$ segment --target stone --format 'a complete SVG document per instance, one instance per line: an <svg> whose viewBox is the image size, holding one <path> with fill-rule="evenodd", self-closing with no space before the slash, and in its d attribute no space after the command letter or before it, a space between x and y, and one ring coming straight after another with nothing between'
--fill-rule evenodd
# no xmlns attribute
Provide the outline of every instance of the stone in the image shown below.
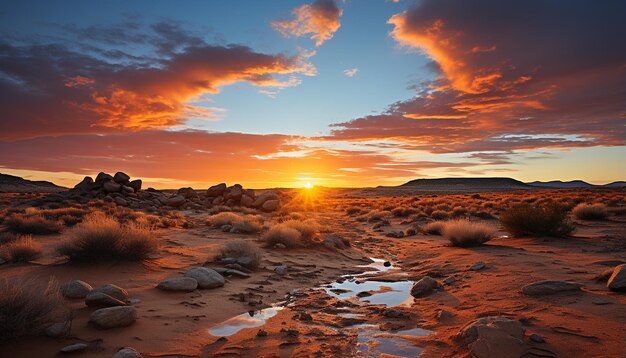
<svg viewBox="0 0 626 358"><path fill-rule="evenodd" d="M107 181L111 181L114 179L113 176L103 172L101 172L96 176L95 183L103 183Z"/></svg>
<svg viewBox="0 0 626 358"><path fill-rule="evenodd" d="M204 267L193 267L185 273L185 276L195 279L198 283L198 288L203 289L208 289L220 287L224 286L225 282L224 277L214 270Z"/></svg>
<svg viewBox="0 0 626 358"><path fill-rule="evenodd" d="M63 296L67 298L76 299L83 299L93 290L92 286L85 282L80 280L72 280L61 285L60 289Z"/></svg>
<svg viewBox="0 0 626 358"><path fill-rule="evenodd" d="M175 208L182 206L186 201L185 197L184 197L181 195L176 195L172 197L171 197L166 200L166 205L173 207L177 207Z"/></svg>
<svg viewBox="0 0 626 358"><path fill-rule="evenodd" d="M211 204L214 205L221 205L223 203L224 199L223 197L219 196L217 197L216 197L212 200Z"/></svg>
<svg viewBox="0 0 626 358"><path fill-rule="evenodd" d="M288 269L287 265L283 264L274 268L274 272L275 272L280 275L284 275L286 274Z"/></svg>
<svg viewBox="0 0 626 358"><path fill-rule="evenodd" d="M544 343L545 341L545 339L539 335L537 334L531 334L529 337L530 340L537 343Z"/></svg>
<svg viewBox="0 0 626 358"><path fill-rule="evenodd" d="M100 292L90 292L85 298L85 304L89 307L96 307L101 308L108 307L121 306L125 306L126 303L111 296L107 294Z"/></svg>
<svg viewBox="0 0 626 358"><path fill-rule="evenodd" d="M429 276L426 276L415 283L412 288L410 292L413 297L418 298L424 297L430 295L434 290L440 286L439 282Z"/></svg>
<svg viewBox="0 0 626 358"><path fill-rule="evenodd" d="M617 291L622 290L626 290L626 264L622 264L615 267L612 274L609 278L607 282L607 287L612 290Z"/></svg>
<svg viewBox="0 0 626 358"><path fill-rule="evenodd" d="M246 256L241 256L236 259L236 263L242 266L247 267L251 266L254 260L250 257ZM239 269L238 267L237 269Z"/></svg>
<svg viewBox="0 0 626 358"><path fill-rule="evenodd" d="M128 205L128 201L125 199L121 197L116 197L114 200L117 205L120 206L126 206Z"/></svg>
<svg viewBox="0 0 626 358"><path fill-rule="evenodd" d="M61 352L64 353L72 353L81 351L85 350L88 346L87 344L83 343L74 343L76 344L69 345L62 348L61 347Z"/></svg>
<svg viewBox="0 0 626 358"><path fill-rule="evenodd" d="M437 320L441 322L444 321L448 321L452 319L457 315L452 312L448 311L444 309L442 309L436 313L435 316Z"/></svg>
<svg viewBox="0 0 626 358"><path fill-rule="evenodd" d="M241 206L250 207L254 203L254 199L250 196L243 194L240 200L240 204Z"/></svg>
<svg viewBox="0 0 626 358"><path fill-rule="evenodd" d="M175 277L173 278L169 278L162 281L157 285L158 289L169 291L178 291L189 292L193 291L198 287L198 283L195 279L188 277Z"/></svg>
<svg viewBox="0 0 626 358"><path fill-rule="evenodd" d="M142 186L142 180L140 179L137 179L130 181L128 184L129 187L133 188L135 192L139 192L141 190Z"/></svg>
<svg viewBox="0 0 626 358"><path fill-rule="evenodd" d="M267 212L274 211L279 208L279 201L277 200L266 200L261 206L261 208L262 210Z"/></svg>
<svg viewBox="0 0 626 358"><path fill-rule="evenodd" d="M468 345L470 356L480 358L503 357L520 357L525 355L530 347L524 341L524 329L521 322L503 317L484 317L471 322L462 328L455 338Z"/></svg>
<svg viewBox="0 0 626 358"><path fill-rule="evenodd" d="M215 185L207 189L206 195L209 197L217 197L223 194L227 188L227 186L224 182L219 184Z"/></svg>
<svg viewBox="0 0 626 358"><path fill-rule="evenodd" d="M117 307L111 307L99 309L92 313L89 318L89 322L99 328L105 329L128 326L134 323L137 318L137 309L133 306L119 306Z"/></svg>
<svg viewBox="0 0 626 358"><path fill-rule="evenodd" d="M121 184L125 184L129 183L130 178L131 177L126 174L122 172L118 172L114 174L113 180L117 183Z"/></svg>
<svg viewBox="0 0 626 358"><path fill-rule="evenodd" d="M347 246L341 236L333 234L334 235L328 235L324 240L324 246L329 249L333 250L336 249L340 249L342 250L347 248Z"/></svg>
<svg viewBox="0 0 626 358"><path fill-rule="evenodd" d="M126 185L122 185L122 193L125 194L133 194L135 191L136 190L131 187Z"/></svg>
<svg viewBox="0 0 626 358"><path fill-rule="evenodd" d="M231 187L227 188L226 193L225 191L224 197L227 199L231 199L235 202L239 202L243 194L243 189L241 185L240 184L236 184Z"/></svg>
<svg viewBox="0 0 626 358"><path fill-rule="evenodd" d="M112 181L106 181L103 186L104 190L108 193L116 193L120 191L121 189L121 185Z"/></svg>
<svg viewBox="0 0 626 358"><path fill-rule="evenodd" d="M61 322L55 323L46 328L45 332L46 336L56 338L68 335L69 331L70 331L71 323L68 321L64 322Z"/></svg>
<svg viewBox="0 0 626 358"><path fill-rule="evenodd" d="M266 192L256 197L254 203L251 205L254 207L261 207L266 201L271 200L277 200L279 199L278 195L274 192L269 191L271 192Z"/></svg>
<svg viewBox="0 0 626 358"><path fill-rule="evenodd" d="M191 199L198 198L198 195L194 189L190 187L186 187L178 189L177 194L182 196L186 199Z"/></svg>
<svg viewBox="0 0 626 358"><path fill-rule="evenodd" d="M478 271L483 269L487 266L486 265L483 261L478 261L469 267L469 270L474 271Z"/></svg>
<svg viewBox="0 0 626 358"><path fill-rule="evenodd" d="M539 281L526 285L522 289L522 293L531 296L537 296L555 294L561 292L566 292L579 291L582 286L581 284L570 282L565 281L543 280L544 281Z"/></svg>
<svg viewBox="0 0 626 358"><path fill-rule="evenodd" d="M121 301L126 301L128 298L128 292L124 289L116 285L111 284L107 284L100 287L94 289L93 292L100 292L108 295Z"/></svg>
<svg viewBox="0 0 626 358"><path fill-rule="evenodd" d="M143 358L141 354L137 351L134 349L130 347L125 347L121 349L111 358Z"/></svg>
<svg viewBox="0 0 626 358"><path fill-rule="evenodd" d="M93 186L94 182L92 178L88 176L86 176L82 181L74 186L74 189L84 191L90 190Z"/></svg>
<svg viewBox="0 0 626 358"><path fill-rule="evenodd" d="M441 282L445 285L450 285L456 282L456 278L453 276L448 276Z"/></svg>

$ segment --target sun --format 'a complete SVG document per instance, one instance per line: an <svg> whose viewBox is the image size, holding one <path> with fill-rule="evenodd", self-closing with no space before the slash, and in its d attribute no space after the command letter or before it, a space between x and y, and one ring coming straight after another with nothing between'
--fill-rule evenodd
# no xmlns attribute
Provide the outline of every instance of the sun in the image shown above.
<svg viewBox="0 0 626 358"><path fill-rule="evenodd" d="M311 189L313 187L311 183L312 182L306 182L304 186L306 189Z"/></svg>

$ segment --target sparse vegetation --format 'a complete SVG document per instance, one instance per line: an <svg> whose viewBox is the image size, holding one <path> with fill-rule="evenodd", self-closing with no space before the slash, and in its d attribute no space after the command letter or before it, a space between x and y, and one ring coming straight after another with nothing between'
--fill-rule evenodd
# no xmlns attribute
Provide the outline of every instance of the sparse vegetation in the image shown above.
<svg viewBox="0 0 626 358"><path fill-rule="evenodd" d="M471 246L475 246L486 242L492 239L495 235L495 230L492 226L485 223L477 222L473 222L466 220L452 220L443 223L442 235L454 246L466 247Z"/></svg>
<svg viewBox="0 0 626 358"><path fill-rule="evenodd" d="M574 228L568 220L566 208L559 204L555 203L548 203L540 206L532 206L529 204L523 204L507 210L500 215L500 220L504 228L514 236L533 235L545 236L562 237L566 236L573 231Z"/></svg>
<svg viewBox="0 0 626 358"><path fill-rule="evenodd" d="M33 241L31 235L25 235L23 236L19 236L13 240L3 244L0 247L0 257L5 260L11 262L24 262L33 260L40 256L42 251L41 246Z"/></svg>
<svg viewBox="0 0 626 358"><path fill-rule="evenodd" d="M228 257L237 258L245 257L250 258L250 264L246 265L249 268L257 268L260 264L262 257L262 253L260 249L255 245L246 240L240 239L230 241L225 244L220 248L219 253L219 258L224 258Z"/></svg>
<svg viewBox="0 0 626 358"><path fill-rule="evenodd" d="M139 261L147 258L158 249L158 243L150 229L135 222L121 224L112 217L97 212L87 216L83 222L75 226L68 234L68 238L57 247L59 253L67 256L73 261L90 261L123 260Z"/></svg>
<svg viewBox="0 0 626 358"><path fill-rule="evenodd" d="M263 218L259 215L243 215L232 212L220 212L220 213L210 216L207 221L209 225L218 228L228 225L232 226L230 230L231 232L238 233L251 234L260 232L263 226Z"/></svg>
<svg viewBox="0 0 626 358"><path fill-rule="evenodd" d="M425 232L432 235L441 235L442 233L445 222L443 221L435 221L427 224L423 227L424 232Z"/></svg>
<svg viewBox="0 0 626 358"><path fill-rule="evenodd" d="M602 204L586 204L582 203L574 207L572 212L577 219L586 220L605 220L608 216L608 210L606 206Z"/></svg>
<svg viewBox="0 0 626 358"><path fill-rule="evenodd" d="M0 341L6 341L14 338L41 334L50 325L57 322L62 322L68 319L67 311L64 306L64 301L60 293L56 281L51 280L46 283L39 282L32 279L5 279L0 279Z"/></svg>
<svg viewBox="0 0 626 358"><path fill-rule="evenodd" d="M3 221L10 231L22 234L39 234L43 235L48 234L55 234L60 232L63 226L59 221L47 219L39 213L14 213Z"/></svg>
<svg viewBox="0 0 626 358"><path fill-rule="evenodd" d="M279 243L284 245L287 247L298 247L309 246L318 243L317 238L320 228L318 223L312 219L302 221L296 220L288 220L270 227L268 232L264 236L263 238L267 246L272 247Z"/></svg>

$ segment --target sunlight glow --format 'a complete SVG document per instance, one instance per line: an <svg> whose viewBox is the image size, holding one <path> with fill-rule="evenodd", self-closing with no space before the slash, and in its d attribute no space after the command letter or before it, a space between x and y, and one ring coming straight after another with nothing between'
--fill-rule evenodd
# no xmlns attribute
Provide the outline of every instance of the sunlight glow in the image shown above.
<svg viewBox="0 0 626 358"><path fill-rule="evenodd" d="M312 186L311 182L306 182L305 184L305 188L310 189L312 188Z"/></svg>

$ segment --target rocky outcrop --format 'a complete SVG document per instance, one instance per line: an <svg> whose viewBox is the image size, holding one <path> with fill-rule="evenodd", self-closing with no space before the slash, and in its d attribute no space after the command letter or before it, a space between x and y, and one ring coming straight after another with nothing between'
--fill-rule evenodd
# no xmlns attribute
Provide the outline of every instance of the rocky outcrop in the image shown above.
<svg viewBox="0 0 626 358"><path fill-rule="evenodd" d="M185 277L195 279L197 283L198 288L203 289L208 289L220 287L224 286L225 282L224 277L217 272L209 268L203 267L194 267L185 272Z"/></svg>
<svg viewBox="0 0 626 358"><path fill-rule="evenodd" d="M615 267L612 273L607 282L607 287L612 290L617 291L626 290L626 264L622 264Z"/></svg>
<svg viewBox="0 0 626 358"><path fill-rule="evenodd" d="M521 322L503 317L484 317L471 322L462 328L455 338L463 344L466 344L470 352L470 356L480 358L505 357L519 357L524 356L527 352L529 347L524 341L524 328Z"/></svg>

